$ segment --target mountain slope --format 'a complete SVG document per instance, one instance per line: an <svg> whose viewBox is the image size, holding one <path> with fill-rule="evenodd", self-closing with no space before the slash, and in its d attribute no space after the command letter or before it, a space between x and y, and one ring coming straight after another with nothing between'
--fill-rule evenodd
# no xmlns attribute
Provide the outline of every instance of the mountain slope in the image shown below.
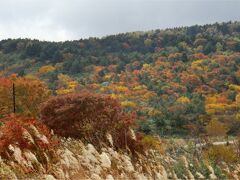
<svg viewBox="0 0 240 180"><path fill-rule="evenodd" d="M53 94L65 94L86 89L109 95L120 100L127 111L133 111L137 113L140 123L139 130L149 133L155 133L163 135L170 135L175 134L186 135L204 133L207 126L212 119L216 119L228 127L228 133L233 134L237 132L239 127L238 100L240 77L239 65L240 61L240 22L229 22L218 24L177 28L144 32L137 32L108 36L101 39L93 38L75 41L59 42L44 42L26 39L4 40L0 41L0 75L5 76L16 73L20 76L25 76L39 78L47 82Z"/></svg>

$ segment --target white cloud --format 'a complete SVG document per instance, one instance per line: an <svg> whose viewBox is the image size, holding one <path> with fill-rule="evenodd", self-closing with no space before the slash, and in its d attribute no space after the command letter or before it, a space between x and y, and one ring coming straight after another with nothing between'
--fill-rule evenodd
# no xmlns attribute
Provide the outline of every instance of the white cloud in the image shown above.
<svg viewBox="0 0 240 180"><path fill-rule="evenodd" d="M236 0L225 1L223 0L216 1L216 0L157 0L8 0L6 1L0 1L0 39L13 38L34 38L44 40L59 41L86 38L90 36L96 36L100 37L106 35L124 32L162 28L198 24L213 23L219 21L240 20L240 1Z"/></svg>

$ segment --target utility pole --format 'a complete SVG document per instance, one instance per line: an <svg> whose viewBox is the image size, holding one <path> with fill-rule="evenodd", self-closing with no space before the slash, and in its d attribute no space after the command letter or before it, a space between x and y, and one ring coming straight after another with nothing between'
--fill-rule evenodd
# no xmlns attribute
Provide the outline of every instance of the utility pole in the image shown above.
<svg viewBox="0 0 240 180"><path fill-rule="evenodd" d="M16 97L15 92L15 85L13 82L12 92L13 90L13 100L12 98L13 102L13 113L17 112L16 111L16 99L15 95Z"/></svg>
<svg viewBox="0 0 240 180"><path fill-rule="evenodd" d="M124 132L125 140L125 144L126 150L128 146L127 145L127 135L126 128Z"/></svg>

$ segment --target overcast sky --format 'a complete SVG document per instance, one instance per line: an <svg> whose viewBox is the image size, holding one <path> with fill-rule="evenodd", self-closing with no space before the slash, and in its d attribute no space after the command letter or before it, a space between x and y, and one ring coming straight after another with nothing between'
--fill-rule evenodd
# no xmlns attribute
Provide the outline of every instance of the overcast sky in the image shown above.
<svg viewBox="0 0 240 180"><path fill-rule="evenodd" d="M98 37L125 32L150 30L181 26L219 22L240 20L240 0L0 0L0 39L13 38L33 38L42 40L57 41L71 40L92 37Z"/></svg>

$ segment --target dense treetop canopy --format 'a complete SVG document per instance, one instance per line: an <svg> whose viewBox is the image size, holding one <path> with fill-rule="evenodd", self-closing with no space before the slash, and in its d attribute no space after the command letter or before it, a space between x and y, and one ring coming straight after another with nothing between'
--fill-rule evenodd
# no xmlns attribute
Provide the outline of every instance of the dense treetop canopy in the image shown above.
<svg viewBox="0 0 240 180"><path fill-rule="evenodd" d="M145 32L136 32L114 35L101 38L93 38L62 42L49 42L26 39L10 39L0 41L0 76L6 77L15 72L19 77L40 79L46 82L53 95L77 92L85 89L104 94L108 94L113 98L119 100L126 111L137 113L139 122L139 130L149 133L157 133L162 135L177 134L192 134L201 133L212 128L212 126L225 125L228 133L236 133L240 126L239 104L240 80L240 22L230 22L226 23L218 23L210 25L185 27Z"/></svg>

